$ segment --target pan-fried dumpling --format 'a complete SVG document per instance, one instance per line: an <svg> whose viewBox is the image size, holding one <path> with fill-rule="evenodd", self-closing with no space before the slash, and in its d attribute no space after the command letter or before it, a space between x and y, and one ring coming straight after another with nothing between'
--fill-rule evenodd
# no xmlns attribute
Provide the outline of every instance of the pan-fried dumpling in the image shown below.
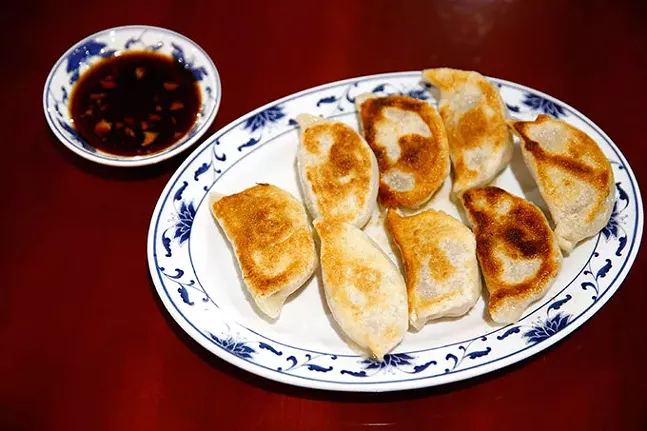
<svg viewBox="0 0 647 431"><path fill-rule="evenodd" d="M326 300L334 318L346 335L360 347L368 350L379 360L401 342L408 327L407 298L406 285L397 267L365 233L353 225L346 223L329 222L320 219L313 222L321 240L320 260Z"/></svg>
<svg viewBox="0 0 647 431"><path fill-rule="evenodd" d="M521 149L525 161L538 186L540 192L547 204L556 227L555 232L562 250L570 252L578 242L599 232L609 221L615 200L615 184L614 175L609 161L594 140L582 131L560 120L541 114L535 121L517 121L511 123L511 127L522 139Z"/></svg>
<svg viewBox="0 0 647 431"><path fill-rule="evenodd" d="M235 253L246 287L260 310L272 318L277 318L287 297L299 288L310 278L317 266L317 257L313 238L305 210L300 202L289 193L275 186L266 184L259 184L241 192L227 196L210 194L210 205L212 214L222 228Z"/></svg>
<svg viewBox="0 0 647 431"><path fill-rule="evenodd" d="M379 195L381 204L387 207L401 206L415 208L426 202L441 185L449 174L450 168L447 137L441 118L433 107L427 103L407 96L395 95L381 97L371 94L364 94L356 98L360 126L367 141L375 153L379 164L380 178Z"/></svg>
<svg viewBox="0 0 647 431"><path fill-rule="evenodd" d="M510 161L513 147L510 133L506 126L507 109L503 103L496 87L477 72L443 68L423 70L423 78L440 89L441 96L439 110L448 134L450 154L454 170L453 187L452 192L456 196L467 189L488 184Z"/></svg>
<svg viewBox="0 0 647 431"><path fill-rule="evenodd" d="M304 193L307 206L313 218L322 217L329 221L347 222L361 227L367 222L376 206L379 181L379 174L377 162L371 149L361 135L348 126L340 122L326 120L307 114L301 114L296 118L301 128L299 148L297 154L299 176Z"/></svg>
<svg viewBox="0 0 647 431"><path fill-rule="evenodd" d="M458 220L441 211L429 210L408 217L402 216L389 208L387 215L387 227L398 246L406 271L410 322L418 331L429 320L447 316L460 316L468 312L479 298L481 291L481 283L476 254L476 241L473 233Z"/></svg>
<svg viewBox="0 0 647 431"><path fill-rule="evenodd" d="M562 256L555 236L541 210L529 201L513 195L497 187L467 189L462 195L462 202L473 228L476 238L476 252L490 297L488 307L490 315L496 323L512 323L517 321L530 304L544 296L556 278L562 264Z"/></svg>

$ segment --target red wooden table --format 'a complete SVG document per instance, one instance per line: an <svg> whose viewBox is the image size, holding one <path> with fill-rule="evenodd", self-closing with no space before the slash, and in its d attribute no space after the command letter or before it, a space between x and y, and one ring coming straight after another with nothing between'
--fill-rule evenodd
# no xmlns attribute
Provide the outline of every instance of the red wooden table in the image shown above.
<svg viewBox="0 0 647 431"><path fill-rule="evenodd" d="M318 392L283 386L235 369L199 347L172 322L156 297L148 274L145 247L151 212L164 184L189 152L158 166L128 170L104 167L83 160L68 150L50 133L42 112L41 97L46 75L61 53L82 37L101 29L126 24L152 24L179 31L199 43L215 61L222 77L223 99L212 132L250 110L269 101L312 86L359 75L445 65L476 70L527 85L554 95L579 109L605 130L623 151L643 186L647 184L645 138L647 47L646 8L643 1L507 1L490 0L450 1L204 2L157 0L153 2L63 0L56 2L13 2L0 13L3 101L0 107L3 140L0 175L2 190L2 284L0 300L0 429L85 430L330 429L404 425L410 428L502 429L521 426L544 429L644 429L647 425L647 337L643 334L647 303L647 252L643 249L626 281L606 306L572 336L542 354L499 372L456 384L404 393L364 395Z"/></svg>

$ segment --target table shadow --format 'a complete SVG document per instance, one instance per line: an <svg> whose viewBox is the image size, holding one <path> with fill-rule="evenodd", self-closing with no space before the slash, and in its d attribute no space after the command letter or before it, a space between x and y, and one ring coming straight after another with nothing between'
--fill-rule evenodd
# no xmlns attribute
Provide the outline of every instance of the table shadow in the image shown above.
<svg viewBox="0 0 647 431"><path fill-rule="evenodd" d="M186 333L170 315L158 295L150 274L149 275L150 288L155 302L167 325L173 332L195 355L215 369L232 377L246 384L271 392L288 396L314 400L346 403L350 402L359 403L406 401L448 394L455 391L467 389L499 378L507 374L512 373L538 360L541 354L536 355L498 370L479 376L461 381L437 386L425 388L387 392L347 392L305 388L277 382L254 374L241 369L223 360L203 347ZM543 354L561 343L561 341L541 352Z"/></svg>

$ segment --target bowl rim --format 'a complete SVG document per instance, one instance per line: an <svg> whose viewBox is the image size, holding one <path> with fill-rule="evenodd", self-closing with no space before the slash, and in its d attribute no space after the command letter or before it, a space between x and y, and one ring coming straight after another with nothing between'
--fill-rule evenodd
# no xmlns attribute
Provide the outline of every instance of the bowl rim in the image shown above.
<svg viewBox="0 0 647 431"><path fill-rule="evenodd" d="M105 165L123 167L136 167L154 164L168 159L186 150L199 140L207 131L213 122L220 106L222 95L221 82L219 72L212 59L202 47L189 38L175 31L161 27L146 25L125 25L104 29L86 36L73 44L60 56L51 69L45 82L43 93L43 109L49 127L59 140L69 149L78 155L88 160ZM137 29L163 32L182 39L193 46L203 54L208 61L206 65L214 75L215 85L214 91L215 95L215 100L213 108L201 126L196 130L194 135L182 143L168 148L160 152L149 155L131 157L125 156L118 156L106 157L89 152L75 145L57 129L48 106L48 95L54 73L73 50L86 42L113 31L126 30L137 30ZM201 95L205 96L204 91L201 90Z"/></svg>

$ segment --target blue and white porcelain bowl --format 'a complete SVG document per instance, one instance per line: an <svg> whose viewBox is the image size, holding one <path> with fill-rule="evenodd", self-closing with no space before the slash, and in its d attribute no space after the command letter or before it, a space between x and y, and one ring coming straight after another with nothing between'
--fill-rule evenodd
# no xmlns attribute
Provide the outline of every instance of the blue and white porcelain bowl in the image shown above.
<svg viewBox="0 0 647 431"><path fill-rule="evenodd" d="M187 149L205 133L215 117L221 100L221 85L218 72L213 62L203 49L194 42L182 35L166 29L150 26L135 25L112 28L96 33L78 42L62 55L49 74L44 88L43 103L45 114L49 125L57 137L71 150L86 159L106 165L130 167L153 164L169 158ZM73 87L83 73L99 60L131 51L153 51L171 56L183 64L194 73L201 93L201 105L197 120L190 131L176 143L160 152L148 155L128 157L109 154L92 147L77 133L70 120L69 104Z"/></svg>

